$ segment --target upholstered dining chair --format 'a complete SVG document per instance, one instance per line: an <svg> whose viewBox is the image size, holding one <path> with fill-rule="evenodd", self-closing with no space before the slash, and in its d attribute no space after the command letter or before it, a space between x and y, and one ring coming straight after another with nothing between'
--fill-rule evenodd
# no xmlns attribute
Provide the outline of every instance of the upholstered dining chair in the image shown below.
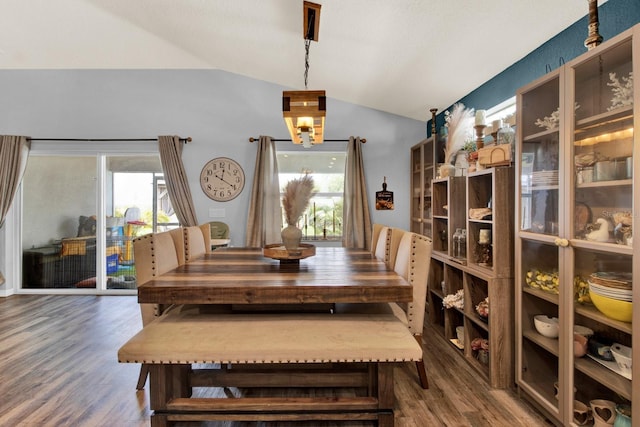
<svg viewBox="0 0 640 427"><path fill-rule="evenodd" d="M396 241L395 258L393 270L411 284L413 289L412 302L408 303L344 303L336 304L335 313L367 313L371 314L392 313L404 323L417 341L422 346L422 338L429 274L429 269L432 247L431 239L408 231L393 229L393 233L397 233L402 236ZM416 362L419 381L422 388L428 389L428 382L424 359Z"/></svg>
<svg viewBox="0 0 640 427"><path fill-rule="evenodd" d="M394 267L395 272L406 279L413 286L413 300L406 304L390 303L391 308L395 315L401 319L408 327L410 331L422 347L422 339L429 274L429 268L432 249L432 243L430 238L411 232L404 232L398 246ZM428 382L424 359L416 362L417 371L422 388L428 389Z"/></svg>
<svg viewBox="0 0 640 427"><path fill-rule="evenodd" d="M226 223L219 221L209 221L210 227L210 234L212 239L225 239L229 238L229 227Z"/></svg>
<svg viewBox="0 0 640 427"><path fill-rule="evenodd" d="M208 223L197 226L193 226L183 227L185 255L185 261L188 262L206 253L211 251L211 246L210 227Z"/></svg>
<svg viewBox="0 0 640 427"><path fill-rule="evenodd" d="M373 254L374 252L375 257L389 265L390 255L390 250L391 238L393 230L389 227L385 226L380 230L378 239Z"/></svg>
<svg viewBox="0 0 640 427"><path fill-rule="evenodd" d="M179 228L172 229L168 231L169 235L172 237L174 244L179 265L182 265L186 263L185 256L185 249L184 232L182 227L177 227Z"/></svg>
<svg viewBox="0 0 640 427"><path fill-rule="evenodd" d="M385 227L385 225L378 223L374 223L372 229L372 235L371 239L370 246L369 248L372 254L375 254L375 252L377 244L381 230Z"/></svg>
<svg viewBox="0 0 640 427"><path fill-rule="evenodd" d="M156 277L178 267L179 263L174 240L169 231L160 233L152 233L134 239L133 246L137 286L144 284ZM167 308L154 304L140 304L141 314L143 327L152 322L158 316L163 314ZM137 386L138 390L143 389L149 372L149 365L142 364Z"/></svg>
<svg viewBox="0 0 640 427"><path fill-rule="evenodd" d="M402 238L408 231L398 228L393 228L390 239L389 250L389 259L388 263L389 268L394 269L395 267L396 260L399 247Z"/></svg>

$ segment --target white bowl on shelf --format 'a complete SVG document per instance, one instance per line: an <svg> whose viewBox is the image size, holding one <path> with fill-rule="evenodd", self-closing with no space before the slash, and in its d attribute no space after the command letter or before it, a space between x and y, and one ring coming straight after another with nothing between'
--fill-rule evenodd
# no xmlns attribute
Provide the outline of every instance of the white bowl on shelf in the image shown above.
<svg viewBox="0 0 640 427"><path fill-rule="evenodd" d="M542 335L548 338L557 338L559 334L559 328L558 319L555 317L550 317L546 315L534 315L534 325L536 330Z"/></svg>
<svg viewBox="0 0 640 427"><path fill-rule="evenodd" d="M618 343L614 343L610 348L612 354L618 366L623 372L630 373L632 368L632 348L623 345Z"/></svg>

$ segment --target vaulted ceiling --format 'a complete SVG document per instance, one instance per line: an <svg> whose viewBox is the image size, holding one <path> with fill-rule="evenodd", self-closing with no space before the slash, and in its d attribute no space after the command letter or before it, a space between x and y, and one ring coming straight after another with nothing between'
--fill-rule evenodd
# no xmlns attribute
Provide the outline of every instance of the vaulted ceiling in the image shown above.
<svg viewBox="0 0 640 427"><path fill-rule="evenodd" d="M430 118L429 107L446 108L587 14L587 0L314 0L322 5L318 43L312 42L310 50L309 89L325 89L328 97L420 120ZM183 69L219 69L295 89L304 89L303 0L2 0L0 18L0 69L145 69L150 68Z"/></svg>

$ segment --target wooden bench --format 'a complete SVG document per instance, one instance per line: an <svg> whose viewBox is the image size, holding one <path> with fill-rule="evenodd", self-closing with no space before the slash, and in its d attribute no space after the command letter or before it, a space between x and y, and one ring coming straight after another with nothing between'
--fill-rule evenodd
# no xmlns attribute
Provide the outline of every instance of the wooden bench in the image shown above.
<svg viewBox="0 0 640 427"><path fill-rule="evenodd" d="M405 325L391 314L325 314L303 313L279 314L200 314L186 311L170 313L149 324L119 349L119 362L150 364L150 407L154 412L150 420L153 427L167 426L175 422L219 420L255 421L374 420L381 426L394 426L394 391L393 368L396 363L421 360L422 350ZM347 387L361 390L352 397L262 397L192 397L192 387L233 387ZM192 364L208 364L203 368L194 368Z"/></svg>

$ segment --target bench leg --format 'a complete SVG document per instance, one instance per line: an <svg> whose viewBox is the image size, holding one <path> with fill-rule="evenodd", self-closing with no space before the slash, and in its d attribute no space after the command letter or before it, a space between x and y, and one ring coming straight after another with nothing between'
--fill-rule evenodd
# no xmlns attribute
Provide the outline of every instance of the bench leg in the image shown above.
<svg viewBox="0 0 640 427"><path fill-rule="evenodd" d="M167 416L166 414L155 414L155 413L151 415L151 427L167 427L169 426Z"/></svg>
<svg viewBox="0 0 640 427"><path fill-rule="evenodd" d="M393 372L395 363L376 363L377 376L377 380L374 384L377 389L378 406L379 412L389 411L393 412L395 401Z"/></svg>
<svg viewBox="0 0 640 427"><path fill-rule="evenodd" d="M378 427L394 427L394 417L393 413L382 413L384 414L379 414L377 423Z"/></svg>
<svg viewBox="0 0 640 427"><path fill-rule="evenodd" d="M155 364L150 366L149 378L150 380L150 409L157 411L163 411L167 409L167 403L172 399L186 397L190 397L192 393L188 379L192 369L191 364L171 365L159 365Z"/></svg>

